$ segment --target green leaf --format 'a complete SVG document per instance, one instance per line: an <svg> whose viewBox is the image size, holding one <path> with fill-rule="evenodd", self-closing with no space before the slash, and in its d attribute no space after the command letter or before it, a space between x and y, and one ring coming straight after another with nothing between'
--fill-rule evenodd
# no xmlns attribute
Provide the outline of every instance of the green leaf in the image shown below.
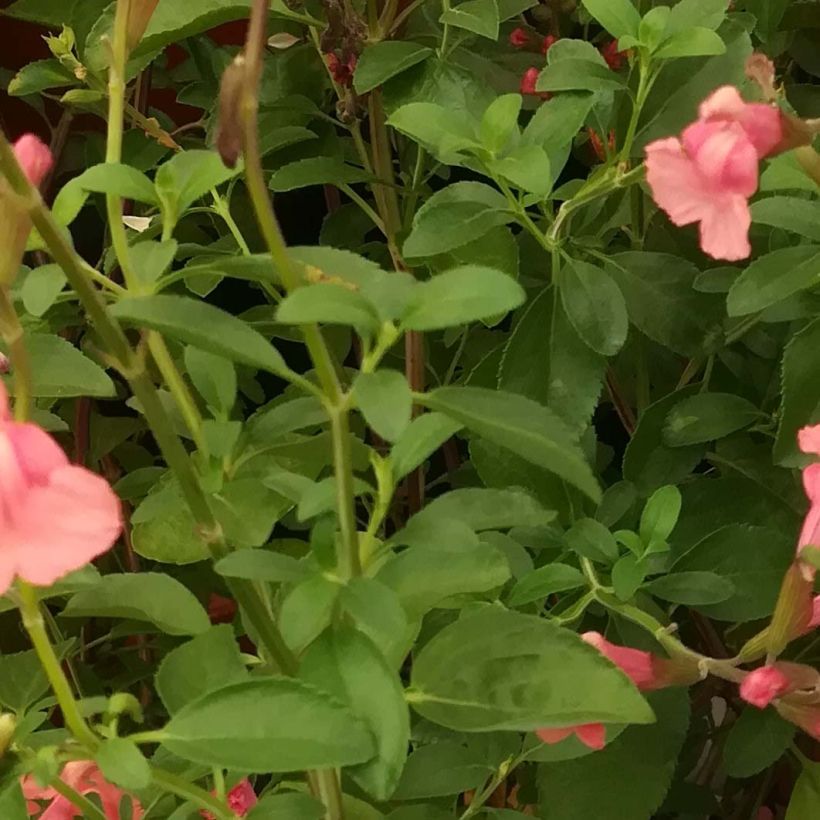
<svg viewBox="0 0 820 820"><path fill-rule="evenodd" d="M727 600L734 593L734 588L731 582L711 572L695 571L675 573L657 578L644 585L644 590L663 600L690 606L717 604Z"/></svg>
<svg viewBox="0 0 820 820"><path fill-rule="evenodd" d="M533 115L522 134L522 144L536 145L543 148L550 157L569 146L586 120L594 100L594 95L590 93L565 93L556 96L540 105Z"/></svg>
<svg viewBox="0 0 820 820"><path fill-rule="evenodd" d="M586 429L592 417L601 390L606 360L591 350L580 338L567 317L560 300L556 301L551 289L544 289L528 303L508 339L499 371L499 387L525 396L548 406L575 432L579 433ZM540 366L533 368L532 363L538 361Z"/></svg>
<svg viewBox="0 0 820 820"><path fill-rule="evenodd" d="M640 537L644 544L648 546L655 542L663 542L667 540L674 529L680 514L682 501L680 491L675 486L664 486L655 491L645 505L640 522Z"/></svg>
<svg viewBox="0 0 820 820"><path fill-rule="evenodd" d="M23 97L28 95L37 94L52 88L62 88L77 85L78 81L76 77L56 59L47 59L32 62L20 69L8 84L7 93L11 96Z"/></svg>
<svg viewBox="0 0 820 820"><path fill-rule="evenodd" d="M132 166L115 163L103 163L91 167L72 180L70 185L77 189L95 193L112 194L125 199L135 200L154 205L158 204L158 197L155 186L147 176Z"/></svg>
<svg viewBox="0 0 820 820"><path fill-rule="evenodd" d="M670 13L669 6L660 6L651 9L644 15L640 23L638 38L641 45L654 52L663 40ZM629 42L632 37L628 35L624 39ZM623 44L619 45L623 50Z"/></svg>
<svg viewBox="0 0 820 820"><path fill-rule="evenodd" d="M553 181L553 173L549 157L541 146L531 145L521 145L501 159L493 160L488 166L494 175L500 176L508 180L515 188L536 194L541 197L546 197L552 189Z"/></svg>
<svg viewBox="0 0 820 820"><path fill-rule="evenodd" d="M775 463L785 466L799 466L804 460L797 447L797 433L801 427L820 422L820 382L816 377L820 363L820 321L815 320L793 336L785 348L782 360L780 421L772 455Z"/></svg>
<svg viewBox="0 0 820 820"><path fill-rule="evenodd" d="M785 817L785 820L811 820L816 816L818 803L820 805L820 767L816 764L804 764L803 770L796 782L793 789Z"/></svg>
<svg viewBox="0 0 820 820"><path fill-rule="evenodd" d="M445 493L431 501L408 521L407 525L392 538L395 543L419 543L412 539L413 534L429 527L435 532L438 522L460 522L476 531L505 529L516 526L534 527L545 526L554 520L555 512L546 509L530 494L517 489L462 488Z"/></svg>
<svg viewBox="0 0 820 820"><path fill-rule="evenodd" d="M29 816L26 800L23 794L20 784L17 780L11 780L4 788L0 789L0 815L6 820L28 820Z"/></svg>
<svg viewBox="0 0 820 820"><path fill-rule="evenodd" d="M288 555L274 552L268 549L244 549L235 551L216 562L214 569L217 573L225 577L273 583L300 581L306 577L308 569L303 563Z"/></svg>
<svg viewBox="0 0 820 820"><path fill-rule="evenodd" d="M280 615L280 629L286 642L294 652L300 653L323 632L330 623L341 588L339 584L327 579L322 575L316 575L307 578L294 586L283 600Z"/></svg>
<svg viewBox="0 0 820 820"><path fill-rule="evenodd" d="M247 820L322 820L325 816L325 806L309 794L294 792L289 793L281 792L273 794L269 793L263 796L247 816Z"/></svg>
<svg viewBox="0 0 820 820"><path fill-rule="evenodd" d="M17 714L24 714L32 704L36 703L49 688L48 680L34 649L24 652L9 654L0 654L0 703Z"/></svg>
<svg viewBox="0 0 820 820"><path fill-rule="evenodd" d="M402 684L396 672L390 669L382 655L370 639L356 629L343 626L322 635L307 651L300 668L300 677L326 690L348 706L354 714L366 724L376 741L376 753L372 760L346 771L374 800L383 801L391 797L398 784L405 761L410 737L410 720Z"/></svg>
<svg viewBox="0 0 820 820"><path fill-rule="evenodd" d="M362 95L381 85L386 81L424 60L433 53L432 49L409 41L382 41L367 46L358 59L353 80L354 88L358 94Z"/></svg>
<svg viewBox="0 0 820 820"><path fill-rule="evenodd" d="M248 421L246 432L251 443L263 448L293 432L311 427L316 427L328 422L327 411L315 397L305 397L287 401L263 408L252 416Z"/></svg>
<svg viewBox="0 0 820 820"><path fill-rule="evenodd" d="M54 304L58 296L66 284L66 278L60 266L55 264L48 264L36 268L25 274L21 288L21 294L24 306L28 313L37 317L42 317Z"/></svg>
<svg viewBox="0 0 820 820"><path fill-rule="evenodd" d="M730 316L741 316L760 311L779 302L797 292L814 287L820 282L820 247L812 245L802 245L776 250L757 259L735 280L727 299L727 310Z"/></svg>
<svg viewBox="0 0 820 820"><path fill-rule="evenodd" d="M146 788L150 785L152 777L149 764L136 745L124 738L115 737L104 740L97 751L95 757L102 773L107 780L123 789L138 790Z"/></svg>
<svg viewBox="0 0 820 820"><path fill-rule="evenodd" d="M716 30L725 19L727 9L729 5L729 0L680 0L672 7L667 26L667 33L673 34L695 26L701 26L711 30Z"/></svg>
<svg viewBox="0 0 820 820"><path fill-rule="evenodd" d="M782 719L773 707L763 710L747 707L741 713L739 718L730 728L723 751L723 764L728 775L737 778L746 778L754 776L773 765L785 752L790 746L796 730L795 726Z"/></svg>
<svg viewBox="0 0 820 820"><path fill-rule="evenodd" d="M752 222L766 225L795 233L811 241L820 242L820 202L797 197L774 196L763 199L751 204ZM820 248L814 248L815 252L820 254Z"/></svg>
<svg viewBox="0 0 820 820"><path fill-rule="evenodd" d="M791 535L763 527L753 527L740 524L725 526L704 538L674 564L674 573L697 571L713 572L732 583L735 591L728 599L719 603L696 607L710 618L723 621L748 621L768 617L773 611L782 578L794 555L794 544Z"/></svg>
<svg viewBox="0 0 820 820"><path fill-rule="evenodd" d="M171 752L193 762L248 771L287 772L297 770L347 766L368 761L375 752L374 740L364 723L328 693L293 678L262 678L231 685L210 693L188 704L172 718L163 731L163 745Z"/></svg>
<svg viewBox="0 0 820 820"><path fill-rule="evenodd" d="M177 223L186 210L196 201L241 171L241 166L231 170L224 165L218 153L206 150L189 150L178 153L159 167L155 177L156 190L160 200L166 232Z"/></svg>
<svg viewBox="0 0 820 820"><path fill-rule="evenodd" d="M476 265L464 265L438 275L418 285L402 319L402 325L405 329L430 331L460 325L506 313L522 304L527 297L523 288L508 275L492 268Z"/></svg>
<svg viewBox="0 0 820 820"><path fill-rule="evenodd" d="M206 351L223 356L227 359L279 374L287 367L276 349L260 334L243 321L207 303L187 297L161 294L148 296L125 298L110 308L112 314L125 323L156 330Z"/></svg>
<svg viewBox="0 0 820 820"><path fill-rule="evenodd" d="M321 156L308 158L296 161L283 166L274 173L268 186L275 192L284 192L315 185L332 184L351 184L370 181L372 176L361 168L345 163L341 158Z"/></svg>
<svg viewBox="0 0 820 820"><path fill-rule="evenodd" d="M93 617L126 618L153 623L156 627L170 635L195 635L206 631L210 625L206 612L191 592L179 582L167 575L153 572L145 572L137 574L111 574L103 576L97 584L72 596L62 613L62 617Z"/></svg>
<svg viewBox="0 0 820 820"><path fill-rule="evenodd" d="M212 409L227 416L232 408L236 399L237 385L236 372L233 363L224 358L188 345L184 355L186 370L198 392Z"/></svg>
<svg viewBox="0 0 820 820"><path fill-rule="evenodd" d="M794 152L787 152L771 159L761 174L760 181L760 192L775 191L807 191L814 195L817 190L817 186L806 173L796 158Z"/></svg>
<svg viewBox="0 0 820 820"><path fill-rule="evenodd" d="M722 317L721 301L713 296L693 291L692 284L698 273L697 269L684 259L666 254L646 252L628 252L611 256L608 271L618 285L625 299L630 319L641 331L652 339L682 355L694 355L701 350L706 335L717 327Z"/></svg>
<svg viewBox="0 0 820 820"><path fill-rule="evenodd" d="M462 428L462 424L441 413L426 413L413 420L396 441L391 451L391 457L394 480L397 482L421 465L429 457Z"/></svg>
<svg viewBox="0 0 820 820"><path fill-rule="evenodd" d="M353 393L356 401L369 426L382 438L391 442L398 441L410 424L412 409L412 396L404 374L394 370L382 369L372 373L360 373L354 383Z"/></svg>
<svg viewBox="0 0 820 820"><path fill-rule="evenodd" d="M701 26L683 30L673 35L668 39L655 51L653 56L658 59L671 59L676 58L721 55L726 52L726 45L720 36L712 30Z"/></svg>
<svg viewBox="0 0 820 820"><path fill-rule="evenodd" d="M478 35L496 41L498 37L499 31L499 10L497 0L467 0L454 7L448 7L440 16L440 22L470 31Z"/></svg>
<svg viewBox="0 0 820 820"><path fill-rule="evenodd" d="M370 333L375 332L379 325L379 318L374 307L362 295L340 284L325 282L301 287L292 292L279 304L276 314L276 320L280 323L297 325L319 323L349 325Z"/></svg>
<svg viewBox="0 0 820 820"><path fill-rule="evenodd" d="M446 541L440 544L440 551L418 547L411 547L389 558L379 570L376 579L394 591L410 618L419 618L434 607L441 606L454 596L479 595L500 588L510 577L509 565L505 555L497 549L487 544L477 543L473 548L455 549Z"/></svg>
<svg viewBox="0 0 820 820"><path fill-rule="evenodd" d="M536 85L536 91L543 92L581 91L599 92L624 90L624 82L622 77L605 66L591 60L580 58L567 58L550 64L540 72Z"/></svg>
<svg viewBox="0 0 820 820"><path fill-rule="evenodd" d="M413 666L411 704L425 718L458 731L479 732L499 730L529 731L546 726L564 726L592 722L650 722L653 718L651 710L626 676L573 633L540 618L488 607L467 615L446 627L427 643L416 656Z"/></svg>
<svg viewBox="0 0 820 820"><path fill-rule="evenodd" d="M637 36L641 17L631 0L582 0L583 5L590 14L616 39L626 35Z"/></svg>
<svg viewBox="0 0 820 820"><path fill-rule="evenodd" d="M562 303L567 316L581 339L594 351L604 356L613 356L620 350L626 339L628 328L628 319L625 301L618 286L603 269L598 266L572 259L561 271L560 288Z"/></svg>
<svg viewBox="0 0 820 820"><path fill-rule="evenodd" d="M178 712L183 706L199 697L228 685L247 679L247 673L231 626L226 624L212 627L207 631L170 651L161 662L157 670L155 684L163 703L170 714Z"/></svg>
<svg viewBox="0 0 820 820"><path fill-rule="evenodd" d="M618 559L618 547L614 537L607 527L600 522L589 518L582 518L574 523L564 536L566 542L570 549L583 557L603 563L611 563Z"/></svg>
<svg viewBox="0 0 820 820"><path fill-rule="evenodd" d="M671 409L666 418L663 435L665 443L671 447L686 446L720 439L759 421L762 417L761 411L743 397L725 393L700 393L682 401Z"/></svg>
<svg viewBox="0 0 820 820"><path fill-rule="evenodd" d="M139 241L131 247L131 264L136 272L141 284L145 285L145 290L150 291L155 282L166 272L174 260L178 247L177 241L171 240L160 242L149 241Z"/></svg>
<svg viewBox="0 0 820 820"><path fill-rule="evenodd" d="M427 257L445 253L477 239L493 228L513 221L514 217L509 211L506 199L496 190L479 182L460 182L449 186L434 194L415 214L411 232L403 246L404 255L410 257Z"/></svg>
<svg viewBox="0 0 820 820"><path fill-rule="evenodd" d="M689 702L686 690L671 689L650 694L649 700L657 716L657 722L647 726L630 726L601 751L576 759L546 763L539 766L537 779L540 796L539 816L545 820L626 820L650 820L663 801L678 764L678 756L685 739L689 722Z"/></svg>
<svg viewBox="0 0 820 820"><path fill-rule="evenodd" d="M476 136L476 125L472 116L465 111L449 110L442 105L430 102L410 102L394 111L388 121L389 125L424 146L438 159L449 164L460 164L460 153L466 150L471 151L481 148Z"/></svg>
<svg viewBox="0 0 820 820"><path fill-rule="evenodd" d="M629 601L642 584L646 575L646 566L633 554L625 554L614 564L612 571L612 583L616 596L622 601Z"/></svg>
<svg viewBox="0 0 820 820"><path fill-rule="evenodd" d="M623 462L623 478L634 483L640 494L648 495L664 485L678 483L688 476L701 460L705 452L704 445L670 448L665 443L663 433L668 413L684 399L696 394L699 387L692 385L668 395L648 407L641 416L634 434L626 449Z"/></svg>
<svg viewBox="0 0 820 820"><path fill-rule="evenodd" d="M585 585L584 575L576 568L565 564L555 563L533 570L518 581L511 591L508 602L509 606L516 607L546 598L554 593L567 591L579 588Z"/></svg>
<svg viewBox="0 0 820 820"><path fill-rule="evenodd" d="M480 128L480 134L483 145L493 154L503 151L513 135L518 133L518 119L522 104L522 98L520 94L506 94L500 96L489 105L483 115Z"/></svg>
<svg viewBox="0 0 820 820"><path fill-rule="evenodd" d="M66 398L80 396L111 398L116 394L114 383L100 366L86 356L74 346L59 336L37 333L26 334L26 345L31 365L32 373L31 395L36 398ZM14 385L13 381L8 384L10 392L14 395Z"/></svg>
<svg viewBox="0 0 820 820"><path fill-rule="evenodd" d="M486 761L476 748L471 748L454 741L445 740L422 746L414 750L408 757L401 780L393 796L394 800L414 800L459 794L481 786L486 780L491 770ZM427 820L431 816L429 808L412 820Z"/></svg>
<svg viewBox="0 0 820 820"><path fill-rule="evenodd" d="M579 489L595 501L600 500L600 488L570 430L547 408L520 395L471 387L443 387L421 397L417 401L434 410L444 413L457 420L479 435L515 453L527 461L554 473Z"/></svg>

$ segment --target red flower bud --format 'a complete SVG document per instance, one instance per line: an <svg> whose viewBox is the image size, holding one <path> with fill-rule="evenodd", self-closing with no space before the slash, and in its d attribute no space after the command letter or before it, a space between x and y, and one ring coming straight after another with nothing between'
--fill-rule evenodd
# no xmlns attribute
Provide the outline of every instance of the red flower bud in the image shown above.
<svg viewBox="0 0 820 820"><path fill-rule="evenodd" d="M335 83L342 86L350 86L357 61L356 55L352 54L348 57L347 61L343 62L334 51L325 55L326 62Z"/></svg>
<svg viewBox="0 0 820 820"><path fill-rule="evenodd" d="M207 613L212 624L218 624L231 623L235 618L237 611L237 606L236 601L231 598L216 593L212 593L209 598L207 608Z"/></svg>
<svg viewBox="0 0 820 820"><path fill-rule="evenodd" d="M616 40L611 40L600 49L601 53L608 65L613 71L617 71L621 69L626 59L627 53L618 50L618 45Z"/></svg>
<svg viewBox="0 0 820 820"><path fill-rule="evenodd" d="M515 48L523 48L527 46L530 41L530 34L524 29L520 27L516 27L509 35L509 43Z"/></svg>
<svg viewBox="0 0 820 820"><path fill-rule="evenodd" d="M537 92L536 87L540 71L537 67L531 67L525 71L521 78L520 87L520 93L523 95L531 95L538 96L545 100L550 99L552 95L548 92Z"/></svg>
<svg viewBox="0 0 820 820"><path fill-rule="evenodd" d="M551 47L560 39L552 35L547 35L543 40L542 44L541 49L542 54L546 56Z"/></svg>

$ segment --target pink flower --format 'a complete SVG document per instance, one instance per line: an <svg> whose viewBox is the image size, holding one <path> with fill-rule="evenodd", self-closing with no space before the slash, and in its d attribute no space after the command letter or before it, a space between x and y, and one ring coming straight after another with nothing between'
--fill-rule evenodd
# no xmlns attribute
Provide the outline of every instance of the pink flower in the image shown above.
<svg viewBox="0 0 820 820"><path fill-rule="evenodd" d="M0 382L0 594L7 591L16 576L38 586L49 586L69 572L80 568L112 547L122 529L121 510L118 498L104 479L84 468L71 465L62 449L45 431L33 424L15 422L10 417L5 387Z"/></svg>
<svg viewBox="0 0 820 820"><path fill-rule="evenodd" d="M804 490L810 503L809 511L806 516L798 539L797 552L798 556L804 547L811 545L820 548L820 463L813 463L804 469L802 475ZM798 431L798 445L803 452L820 455L820 425L806 426ZM805 577L810 581L814 576L814 568L804 563L801 568Z"/></svg>
<svg viewBox="0 0 820 820"><path fill-rule="evenodd" d="M530 40L530 35L526 30L520 27L517 27L510 32L509 37L509 43L515 48L521 49L527 46Z"/></svg>
<svg viewBox="0 0 820 820"><path fill-rule="evenodd" d="M791 687L791 682L788 676L774 666L764 666L749 672L740 684L740 695L743 700L760 709L765 708L775 699L789 691Z"/></svg>
<svg viewBox="0 0 820 820"><path fill-rule="evenodd" d="M813 454L820 455L820 425L802 427L798 432L798 444L801 451L808 454Z"/></svg>
<svg viewBox="0 0 820 820"><path fill-rule="evenodd" d="M257 796L250 781L246 778L229 791L227 798L227 802L229 807L237 817L245 817L258 802ZM201 810L200 813L206 820L215 820L214 815L206 810Z"/></svg>
<svg viewBox="0 0 820 820"><path fill-rule="evenodd" d="M34 186L39 187L53 166L53 157L48 146L33 134L26 134L18 139L14 146L14 152L21 167L29 180Z"/></svg>
<svg viewBox="0 0 820 820"><path fill-rule="evenodd" d="M777 711L783 718L796 725L816 740L820 740L820 706L798 702L791 702L789 698L785 698L774 703Z"/></svg>
<svg viewBox="0 0 820 820"><path fill-rule="evenodd" d="M520 87L520 93L523 95L529 95L538 96L545 100L550 99L552 95L548 92L537 92L536 87L540 71L537 67L531 67L525 71L521 78Z"/></svg>
<svg viewBox="0 0 820 820"><path fill-rule="evenodd" d="M598 632L591 631L581 634L582 640L594 647L606 658L621 669L641 691L650 691L674 682L674 677L682 675L681 681L690 679L687 670L683 669L674 671L671 666L667 675L664 666L670 663L647 652L611 643ZM537 730L536 734L544 743L555 744L574 734L588 747L597 750L605 746L605 727L600 722L560 728L545 727Z"/></svg>
<svg viewBox="0 0 820 820"><path fill-rule="evenodd" d="M81 795L95 794L100 797L106 820L120 820L120 803L125 793L117 787L106 781L94 761L75 761L66 764L60 776L61 780ZM40 787L31 774L21 778L22 790L28 804L28 817L39 817L39 820L73 820L84 816L81 810L77 808L66 798L50 787ZM131 796L132 820L140 820L143 816L143 809L137 800ZM50 803L41 813L40 801Z"/></svg>
<svg viewBox="0 0 820 820"><path fill-rule="evenodd" d="M604 748L606 739L604 725L600 723L592 723L569 727L553 729L547 728L537 730L535 734L543 742L550 745L558 743L575 734L582 743L588 747L597 751Z"/></svg>
<svg viewBox="0 0 820 820"><path fill-rule="evenodd" d="M656 658L648 652L614 644L608 641L598 632L591 631L582 634L581 639L593 646L603 655L625 673L641 691L650 691L663 685L659 679L656 669Z"/></svg>
<svg viewBox="0 0 820 820"><path fill-rule="evenodd" d="M0 252L0 284L10 284L17 275L31 228L31 223L28 213L21 209L19 199L13 192L6 181L0 176ZM39 138L30 133L20 138L14 145L15 155L24 173L33 185L39 186L52 168L53 160L50 150Z"/></svg>
<svg viewBox="0 0 820 820"><path fill-rule="evenodd" d="M647 180L656 202L677 226L700 223L701 246L704 252L717 259L735 261L748 257L752 251L747 234L752 220L747 200L758 190L758 161L773 152L784 136L779 110L767 105L745 103L735 87L724 86L713 93L700 107L698 120L684 130L681 139L669 138L656 141L646 147Z"/></svg>

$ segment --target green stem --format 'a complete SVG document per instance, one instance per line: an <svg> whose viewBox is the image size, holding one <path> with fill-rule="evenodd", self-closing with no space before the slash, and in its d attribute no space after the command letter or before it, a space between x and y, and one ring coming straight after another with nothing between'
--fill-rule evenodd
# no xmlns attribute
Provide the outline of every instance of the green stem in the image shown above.
<svg viewBox="0 0 820 820"><path fill-rule="evenodd" d="M24 581L18 579L18 603L23 623L61 709L66 726L77 740L92 749L98 746L98 738L90 728L83 717L46 631L45 622L42 616L36 590Z"/></svg>
<svg viewBox="0 0 820 820"><path fill-rule="evenodd" d="M210 812L219 820L235 820L235 815L231 809L227 807L225 803L204 789L171 772L158 768L152 767L151 772L154 783L169 792Z"/></svg>
<svg viewBox="0 0 820 820"><path fill-rule="evenodd" d="M122 156L122 146L125 110L125 77L128 54L127 38L128 22L131 0L118 0L115 13L108 87L108 112L106 154L106 163L120 163ZM138 281L131 266L127 237L122 219L122 199L115 194L106 194L107 215L112 244L127 287L135 290L138 286Z"/></svg>
<svg viewBox="0 0 820 820"><path fill-rule="evenodd" d="M349 412L345 409L336 406L330 413L333 448L334 469L336 474L337 512L342 539L343 548L339 556L339 573L342 578L352 578L361 575L361 561L357 525L355 513L355 496L349 424Z"/></svg>
<svg viewBox="0 0 820 820"><path fill-rule="evenodd" d="M58 777L52 780L48 785L55 791L64 797L80 810L84 820L106 820L105 815L89 800L68 785Z"/></svg>
<svg viewBox="0 0 820 820"><path fill-rule="evenodd" d="M15 397L15 417L17 421L24 421L29 418L32 402L32 376L30 360L24 338L24 332L7 287L0 285L0 329L3 339L7 346L14 373Z"/></svg>
<svg viewBox="0 0 820 820"><path fill-rule="evenodd" d="M250 248L241 232L230 211L229 205L224 198L220 196L215 188L210 192L214 202L214 207L216 211L225 223L241 251L244 256L250 256L251 252Z"/></svg>
<svg viewBox="0 0 820 820"><path fill-rule="evenodd" d="M148 331L146 335L147 343L153 359L180 411L195 443L200 452L207 458L209 450L203 434L203 422L202 417L191 393L178 369L162 336L156 331Z"/></svg>
<svg viewBox="0 0 820 820"><path fill-rule="evenodd" d="M359 194L355 192L350 185L344 184L339 184L339 188L366 214L385 237L387 237L387 232L384 222L372 207Z"/></svg>
<svg viewBox="0 0 820 820"><path fill-rule="evenodd" d="M630 161L632 146L634 142L641 114L649 93L654 82L645 55L639 51L639 81L631 116L624 142L620 155L620 161L625 163Z"/></svg>

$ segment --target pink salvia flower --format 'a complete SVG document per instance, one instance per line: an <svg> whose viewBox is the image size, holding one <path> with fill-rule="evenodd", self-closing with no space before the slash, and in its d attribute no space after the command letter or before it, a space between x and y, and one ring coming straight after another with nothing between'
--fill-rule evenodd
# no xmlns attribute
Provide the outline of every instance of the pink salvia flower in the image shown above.
<svg viewBox="0 0 820 820"><path fill-rule="evenodd" d="M743 700L760 709L764 709L775 699L788 692L792 686L790 678L782 671L774 666L762 666L747 674L740 686L740 695Z"/></svg>
<svg viewBox="0 0 820 820"><path fill-rule="evenodd" d="M227 795L227 802L229 807L237 817L244 818L258 802L257 796L250 781L246 778L229 791ZM215 820L214 815L206 810L201 810L200 813L206 820Z"/></svg>
<svg viewBox="0 0 820 820"><path fill-rule="evenodd" d="M21 209L19 198L13 192L5 179L0 177L0 257L0 284L10 284L17 274L24 254L28 237L31 230L31 223L28 213ZM53 160L50 150L39 138L30 133L20 138L14 145L15 155L24 173L32 184L39 187L52 168Z"/></svg>
<svg viewBox="0 0 820 820"><path fill-rule="evenodd" d="M60 775L62 781L81 795L95 794L99 796L106 820L120 820L120 805L125 793L117 787L106 781L96 764L92 761L75 761L66 764ZM73 820L84 817L84 813L51 787L40 787L31 775L27 775L21 779L22 790L27 802L29 817L36 817L40 820ZM131 820L142 820L143 810L140 804L135 798L131 797ZM45 802L49 804L43 811L40 804Z"/></svg>
<svg viewBox="0 0 820 820"><path fill-rule="evenodd" d="M553 45L560 39L555 36L550 34L544 37L541 47L541 53L546 56Z"/></svg>
<svg viewBox="0 0 820 820"><path fill-rule="evenodd" d="M648 691L659 688L660 684L655 668L655 660L652 654L648 652L614 644L606 640L600 633L592 631L581 634L581 638L587 643L594 647L603 655L625 673L641 691Z"/></svg>
<svg viewBox="0 0 820 820"><path fill-rule="evenodd" d="M592 723L569 727L553 729L546 728L537 730L535 734L543 742L550 745L558 743L574 734L587 747L597 751L603 749L605 745L606 738L604 725L600 723Z"/></svg>
<svg viewBox="0 0 820 820"><path fill-rule="evenodd" d="M685 129L680 139L673 137L652 142L646 148L647 180L656 202L677 226L700 223L701 249L713 258L735 261L749 257L751 250L748 235L751 219L748 200L757 190L759 161L774 151L784 136L780 112L770 105L745 103L736 88L724 85L700 105L698 120Z"/></svg>
<svg viewBox="0 0 820 820"><path fill-rule="evenodd" d="M804 490L810 503L809 511L806 516L798 539L797 552L798 556L804 547L811 545L820 548L820 463L813 463L804 469L802 475ZM798 431L798 445L803 453L820 455L820 425L806 426ZM814 568L805 563L800 567L807 580L813 579L815 573Z"/></svg>
<svg viewBox="0 0 820 820"><path fill-rule="evenodd" d="M38 586L49 586L69 572L79 569L112 547L122 529L121 509L118 498L105 480L87 469L72 465L55 440L35 424L14 422L10 416L5 386L0 383L0 594L6 593L16 576Z"/></svg>

